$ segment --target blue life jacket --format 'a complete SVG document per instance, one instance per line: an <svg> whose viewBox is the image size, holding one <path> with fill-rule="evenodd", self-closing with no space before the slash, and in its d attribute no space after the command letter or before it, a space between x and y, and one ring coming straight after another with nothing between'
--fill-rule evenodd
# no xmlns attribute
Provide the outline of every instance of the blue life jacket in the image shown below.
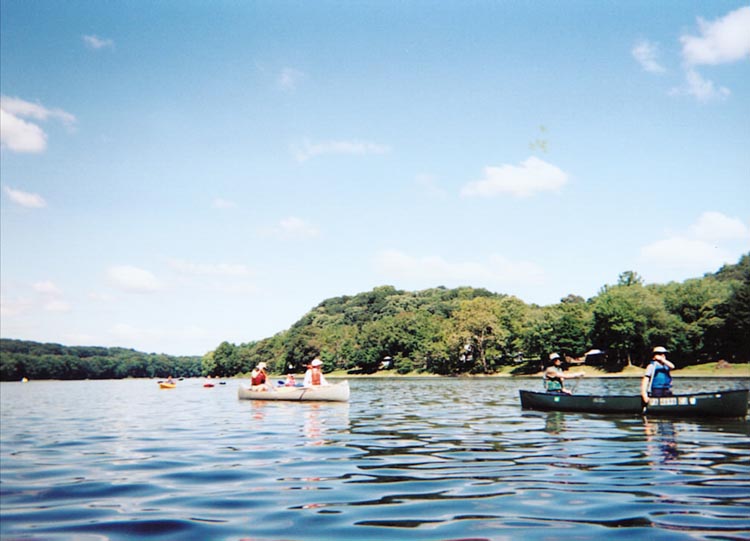
<svg viewBox="0 0 750 541"><path fill-rule="evenodd" d="M654 369L651 379L650 389L667 389L671 388L672 381L672 377L668 368L661 364L660 363L652 362Z"/></svg>

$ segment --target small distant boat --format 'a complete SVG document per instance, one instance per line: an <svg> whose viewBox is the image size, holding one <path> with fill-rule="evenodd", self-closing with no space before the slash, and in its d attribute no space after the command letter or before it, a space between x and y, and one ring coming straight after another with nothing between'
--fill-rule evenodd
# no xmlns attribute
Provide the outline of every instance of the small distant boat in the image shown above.
<svg viewBox="0 0 750 541"><path fill-rule="evenodd" d="M255 391L243 385L238 388L238 399L264 400L310 401L332 401L345 402L349 400L350 392L348 381L344 381L335 384L307 387L287 387L283 386L264 391Z"/></svg>
<svg viewBox="0 0 750 541"><path fill-rule="evenodd" d="M741 390L708 392L676 395L667 397L651 398L649 403L645 408L639 395L573 395L549 393L520 390L521 408L548 411L555 411L612 414L634 414L673 417L746 417L748 410L748 398L749 390Z"/></svg>
<svg viewBox="0 0 750 541"><path fill-rule="evenodd" d="M208 383L208 382L203 384L203 387L207 388L211 388L215 386L214 385L213 383Z"/></svg>
<svg viewBox="0 0 750 541"><path fill-rule="evenodd" d="M165 389L171 389L176 387L176 383L160 382L159 383L160 388Z"/></svg>

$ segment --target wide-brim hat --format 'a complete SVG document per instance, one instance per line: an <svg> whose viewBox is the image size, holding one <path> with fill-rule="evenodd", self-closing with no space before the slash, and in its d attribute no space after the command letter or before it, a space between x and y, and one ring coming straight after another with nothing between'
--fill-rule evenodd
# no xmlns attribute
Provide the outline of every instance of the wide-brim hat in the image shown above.
<svg viewBox="0 0 750 541"><path fill-rule="evenodd" d="M260 362L257 364L257 368L260 369L265 369L267 366L268 365L264 362Z"/></svg>
<svg viewBox="0 0 750 541"><path fill-rule="evenodd" d="M661 346L657 346L653 348L653 353L656 354L664 354L668 353L668 351L665 347Z"/></svg>
<svg viewBox="0 0 750 541"><path fill-rule="evenodd" d="M555 360L560 359L560 355L557 353L552 353L551 355L550 353L549 359L550 361L554 361Z"/></svg>
<svg viewBox="0 0 750 541"><path fill-rule="evenodd" d="M323 362L319 359L315 358L311 363L311 366L315 367L324 365L323 364Z"/></svg>

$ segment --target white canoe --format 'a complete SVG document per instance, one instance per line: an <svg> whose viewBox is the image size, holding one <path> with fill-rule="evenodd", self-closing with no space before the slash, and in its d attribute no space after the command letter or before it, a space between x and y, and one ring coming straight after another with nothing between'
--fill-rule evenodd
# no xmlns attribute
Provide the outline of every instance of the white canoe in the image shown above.
<svg viewBox="0 0 750 541"><path fill-rule="evenodd" d="M266 400L313 401L339 401L344 402L349 400L350 392L348 381L344 381L339 383L333 384L309 387L284 387L282 386L263 391L255 391L241 384L238 389L238 399Z"/></svg>

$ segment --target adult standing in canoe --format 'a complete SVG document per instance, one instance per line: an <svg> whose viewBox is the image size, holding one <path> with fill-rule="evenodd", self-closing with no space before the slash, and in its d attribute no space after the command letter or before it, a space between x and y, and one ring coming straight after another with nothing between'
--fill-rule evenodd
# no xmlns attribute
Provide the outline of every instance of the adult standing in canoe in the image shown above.
<svg viewBox="0 0 750 541"><path fill-rule="evenodd" d="M329 385L322 372L322 367L323 363L317 356L311 363L305 374L302 386L307 387L323 385Z"/></svg>
<svg viewBox="0 0 750 541"><path fill-rule="evenodd" d="M548 393L557 393L572 394L572 391L566 389L564 383L566 379L582 377L585 376L583 372L573 375L565 375L562 369L562 361L560 355L557 353L552 353L549 358L551 363L545 371L544 374L544 378L545 388Z"/></svg>
<svg viewBox="0 0 750 541"><path fill-rule="evenodd" d="M268 390L268 385L266 384L267 376L266 370L267 364L264 362L259 362L256 367L252 370L251 375L251 385L252 390Z"/></svg>
<svg viewBox="0 0 750 541"><path fill-rule="evenodd" d="M676 366L665 357L668 352L666 348L662 346L655 346L653 350L652 360L648 366L641 382L641 397L644 404L648 404L650 397L654 397L671 396L672 377L670 371Z"/></svg>

